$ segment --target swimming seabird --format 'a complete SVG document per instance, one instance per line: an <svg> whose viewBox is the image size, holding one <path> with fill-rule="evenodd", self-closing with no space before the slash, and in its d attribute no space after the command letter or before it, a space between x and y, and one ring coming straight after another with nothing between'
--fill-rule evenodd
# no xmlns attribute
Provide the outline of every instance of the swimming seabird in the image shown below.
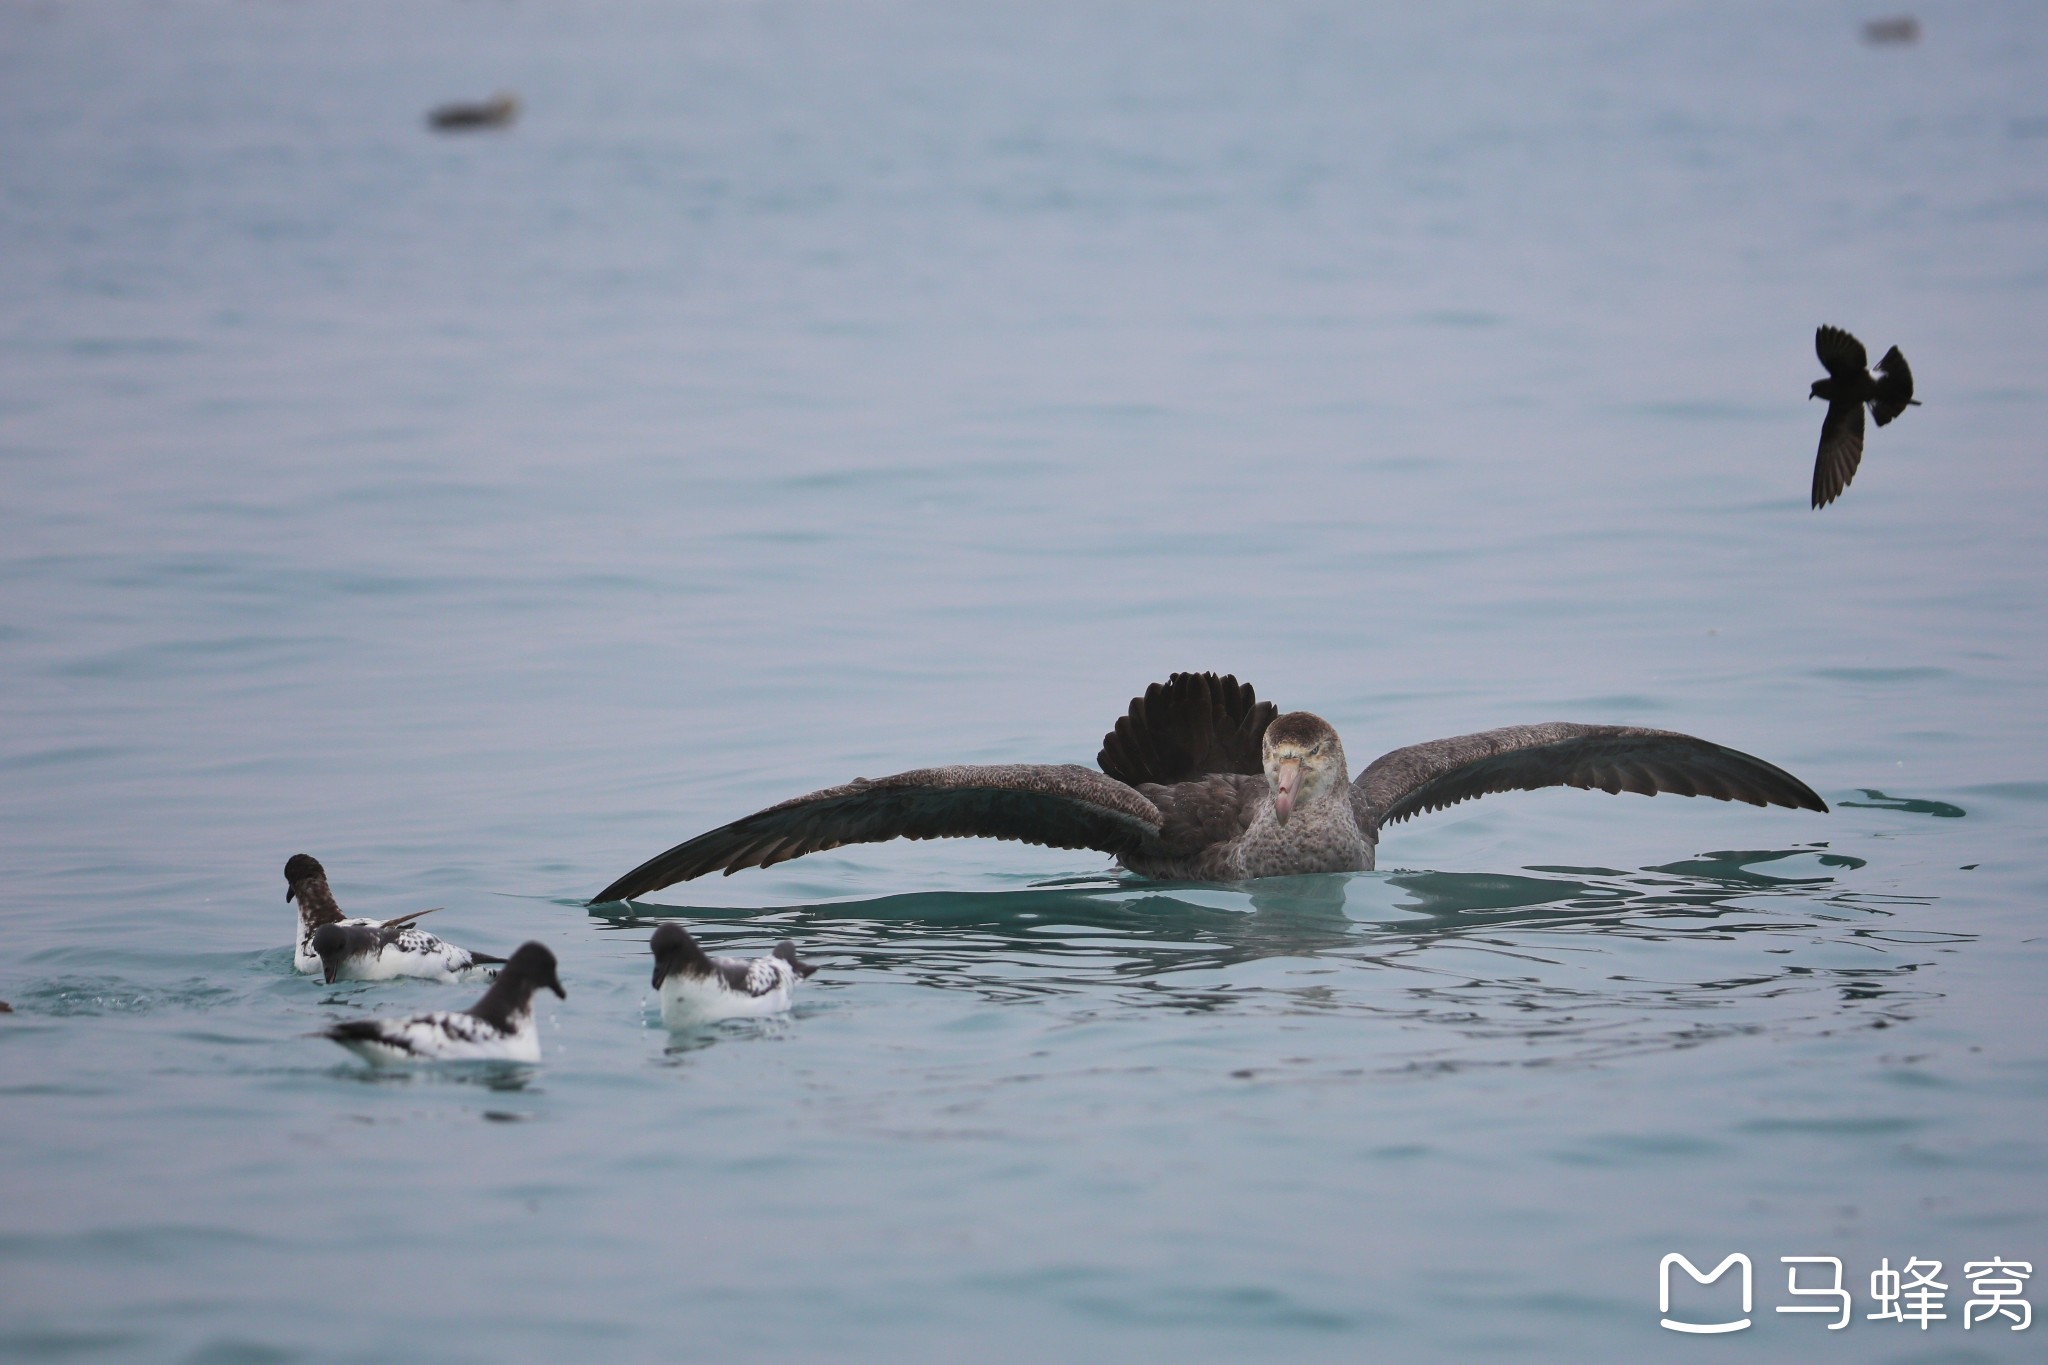
<svg viewBox="0 0 2048 1365"><path fill-rule="evenodd" d="M1636 727L1559 722L1502 728L1393 750L1350 780L1342 745L1329 723L1307 712L1280 713L1230 676L1180 673L1146 690L1105 738L1096 771L1077 765L962 765L914 770L875 780L863 778L781 803L669 849L604 888L591 903L627 900L715 871L731 873L853 843L970 835L1108 852L1134 874L1164 880L1241 880L1280 875L1371 870L1383 826L1489 793L1560 785L1653 795L1664 792L1825 811L1826 803L1800 780L1761 759L1684 734Z"/></svg>
<svg viewBox="0 0 2048 1365"><path fill-rule="evenodd" d="M660 991L663 1022L673 1029L728 1018L764 1016L789 1010L796 981L812 976L817 968L798 959L793 942L785 940L777 944L770 955L749 960L709 955L680 924L664 923L655 929L649 944L655 960L651 984Z"/></svg>
<svg viewBox="0 0 2048 1365"><path fill-rule="evenodd" d="M286 863L287 901L296 900L299 908L299 932L294 955L294 967L304 973L322 972L326 981L420 978L452 983L462 981L474 970L503 963L505 959L460 948L414 926L411 922L433 910L421 910L383 921L344 917L320 863L309 855L296 854ZM314 941L318 931L327 926L337 926L342 936L328 935L329 952L323 955Z"/></svg>
<svg viewBox="0 0 2048 1365"><path fill-rule="evenodd" d="M1864 408L1867 404L1879 427L1888 424L1908 406L1921 405L1913 397L1913 380L1909 367L1896 345L1889 349L1877 367L1876 378L1868 371L1866 349L1854 336L1841 329L1823 324L1816 331L1816 351L1829 377L1812 382L1809 397L1828 400L1818 448L1811 492L1812 506L1816 510L1834 501L1852 481L1862 456L1865 432Z"/></svg>
<svg viewBox="0 0 2048 1365"><path fill-rule="evenodd" d="M550 989L565 1000L554 955L539 942L527 942L515 951L483 997L467 1012L436 1011L401 1019L368 1019L339 1022L322 1034L376 1064L397 1064L431 1061L486 1061L539 1062L540 1048L532 1010L532 996L538 988Z"/></svg>

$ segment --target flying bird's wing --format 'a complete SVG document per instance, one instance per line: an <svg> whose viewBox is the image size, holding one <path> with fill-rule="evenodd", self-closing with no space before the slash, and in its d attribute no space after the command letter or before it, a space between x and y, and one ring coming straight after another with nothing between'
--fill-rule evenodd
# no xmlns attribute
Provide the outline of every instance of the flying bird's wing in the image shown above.
<svg viewBox="0 0 2048 1365"><path fill-rule="evenodd" d="M1824 420L1818 448L1811 492L1812 507L1817 509L1828 505L1847 488L1858 468L1863 451L1865 428L1863 404L1853 399L1837 398L1830 401Z"/></svg>
<svg viewBox="0 0 2048 1365"><path fill-rule="evenodd" d="M1134 787L1144 783L1170 785L1219 773L1262 774L1262 736L1278 711L1271 702L1257 702L1252 686L1229 675L1174 673L1165 684L1152 684L1104 738L1097 765L1110 777Z"/></svg>
<svg viewBox="0 0 2048 1365"><path fill-rule="evenodd" d="M1684 734L1644 728L1555 722L1537 725L1508 727L1397 749L1372 762L1354 783L1354 802L1362 826L1371 829L1494 792L1562 786L1653 795L1662 792L1826 811L1823 800L1794 776L1758 758Z"/></svg>
<svg viewBox="0 0 2048 1365"><path fill-rule="evenodd" d="M1867 353L1861 342L1844 330L1823 324L1817 329L1815 342L1818 358L1832 377L1841 378L1864 375L1867 368Z"/></svg>
<svg viewBox="0 0 2048 1365"><path fill-rule="evenodd" d="M382 921L378 927L386 929L402 927L421 917L434 913L446 907L437 906L412 912L396 917Z"/></svg>
<svg viewBox="0 0 2048 1365"><path fill-rule="evenodd" d="M911 771L871 781L864 779L789 800L678 845L626 874L597 895L592 903L626 900L715 871L731 873L853 843L880 842L896 838L988 837L1069 849L1088 848L1119 855L1147 846L1156 838L1162 817L1153 803L1124 784L1077 765L960 765Z"/></svg>
<svg viewBox="0 0 2048 1365"><path fill-rule="evenodd" d="M1876 393L1870 404L1873 416L1879 426L1885 425L1902 413L1906 406L1915 405L1912 374L1902 354L1894 345L1877 365Z"/></svg>

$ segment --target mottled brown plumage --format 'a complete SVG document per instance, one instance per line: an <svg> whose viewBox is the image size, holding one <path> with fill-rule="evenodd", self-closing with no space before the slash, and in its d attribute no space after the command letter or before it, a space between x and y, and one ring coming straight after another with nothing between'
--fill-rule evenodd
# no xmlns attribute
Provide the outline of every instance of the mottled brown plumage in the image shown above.
<svg viewBox="0 0 2048 1365"><path fill-rule="evenodd" d="M1305 712L1279 714L1231 676L1177 674L1136 700L1103 742L1100 773L1077 765L956 765L849 783L789 800L674 847L612 883L592 903L630 899L715 871L730 873L848 844L908 838L979 836L1110 853L1133 873L1165 880L1239 880L1302 873L1371 870L1381 827L1487 793L1562 785L1613 792L1673 793L1825 811L1826 804L1797 778L1762 760L1685 734L1632 727L1555 723L1504 728L1398 749L1377 759L1352 783L1338 734L1323 719Z"/></svg>

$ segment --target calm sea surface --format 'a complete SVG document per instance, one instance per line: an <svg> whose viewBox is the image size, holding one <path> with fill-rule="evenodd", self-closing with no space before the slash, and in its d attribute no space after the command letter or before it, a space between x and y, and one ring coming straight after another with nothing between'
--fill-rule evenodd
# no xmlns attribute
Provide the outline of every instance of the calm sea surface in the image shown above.
<svg viewBox="0 0 2048 1365"><path fill-rule="evenodd" d="M1922 4L1918 45L1865 44L1862 8L1834 3L1464 6L769 0L658 4L21 1L0 9L0 990L0 1357L10 1361L997 1360L2040 1360L2047 1324L1963 1323L1967 1261L2029 1261L2048 1294L2048 11L2030 3ZM1682 728L1786 765L1835 805L1831 815L1563 791L1490 798L1389 830L1379 873L1186 888L1120 879L1100 856L990 843L869 845L656 895L718 949L755 952L788 935L822 968L790 1019L671 1037L649 992L648 923L587 911L585 897L669 843L812 787L941 761L1088 761L1130 697L1174 669L1229 671L1341 728L1355 768L1392 746L1501 724L1571 718ZM432 927L479 950L548 943L570 994L543 1009L543 1064L509 1071L376 1076L312 1033L334 1019L469 1004L473 988L319 984L292 972L281 864L316 854L354 914L446 906ZM1925 404L1879 432L1842 502L1810 512L1816 323L1908 354ZM1717 1340L1660 1329L1659 1259L1754 1262L1754 1325ZM1947 1316L1925 1328L1872 1319L1871 1271L1939 1259ZM1782 1313L1792 1255L1838 1257L1856 1321ZM437 138L423 111L507 88L525 103L509 132ZM1675 1317L1733 1317L1733 1280L1673 1288Z"/></svg>

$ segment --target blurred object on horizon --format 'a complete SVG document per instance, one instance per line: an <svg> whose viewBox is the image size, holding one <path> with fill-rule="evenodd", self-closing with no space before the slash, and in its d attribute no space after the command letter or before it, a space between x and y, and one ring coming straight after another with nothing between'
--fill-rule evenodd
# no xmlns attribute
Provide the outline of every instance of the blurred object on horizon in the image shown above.
<svg viewBox="0 0 2048 1365"><path fill-rule="evenodd" d="M502 91L485 102L457 102L438 106L427 115L430 127L438 131L461 131L509 127L516 120L520 105L517 95Z"/></svg>
<svg viewBox="0 0 2048 1365"><path fill-rule="evenodd" d="M1917 19L1909 15L1868 21L1863 26L1864 41L1873 45L1910 45L1919 42L1921 31Z"/></svg>

